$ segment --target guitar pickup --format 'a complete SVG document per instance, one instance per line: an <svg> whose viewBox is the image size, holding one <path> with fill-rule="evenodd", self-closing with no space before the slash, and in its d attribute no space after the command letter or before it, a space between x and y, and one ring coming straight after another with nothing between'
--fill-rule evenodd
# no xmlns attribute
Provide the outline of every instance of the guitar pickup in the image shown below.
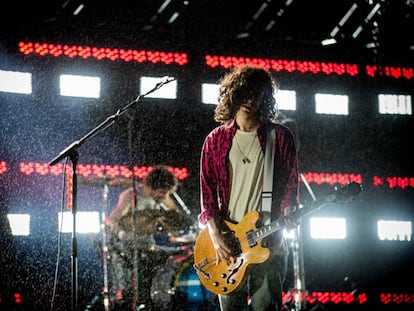
<svg viewBox="0 0 414 311"><path fill-rule="evenodd" d="M250 247L253 247L257 245L257 241L255 237L254 236L254 232L252 231L248 231L246 234L246 238Z"/></svg>
<svg viewBox="0 0 414 311"><path fill-rule="evenodd" d="M237 257L241 255L242 253L242 251L239 239L234 236L233 236L231 241L230 244L231 248L233 251L232 255L235 257Z"/></svg>

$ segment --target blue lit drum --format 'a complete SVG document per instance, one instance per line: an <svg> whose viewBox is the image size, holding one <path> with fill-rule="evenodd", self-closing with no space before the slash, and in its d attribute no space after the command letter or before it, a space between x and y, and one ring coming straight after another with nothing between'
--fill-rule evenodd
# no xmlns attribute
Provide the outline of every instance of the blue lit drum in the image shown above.
<svg viewBox="0 0 414 311"><path fill-rule="evenodd" d="M201 283L193 265L194 261L192 254L182 263L177 272L174 283L175 293L175 301L177 306L177 310L206 311L220 310L217 296L206 289Z"/></svg>

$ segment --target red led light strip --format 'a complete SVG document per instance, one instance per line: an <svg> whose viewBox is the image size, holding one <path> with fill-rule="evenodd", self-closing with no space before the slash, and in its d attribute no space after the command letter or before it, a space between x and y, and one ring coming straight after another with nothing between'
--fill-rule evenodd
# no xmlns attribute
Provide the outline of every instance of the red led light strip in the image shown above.
<svg viewBox="0 0 414 311"><path fill-rule="evenodd" d="M18 42L18 51L26 55L33 54L39 56L67 57L72 58L78 57L84 59L93 58L99 60L106 60L145 63L143 62L162 63L169 65L174 63L182 66L188 64L188 54L177 52L152 51L115 48L96 47L58 44L31 42ZM279 72L285 71L291 73L295 72L303 74L312 73L310 74L340 75L355 76L360 74L361 70L357 64L337 63L327 62L273 59L233 56L205 55L205 65L212 68L221 67L226 69L239 66L245 64L249 64L259 66ZM414 79L414 68L409 68L389 66L365 65L365 75L371 78L380 77L389 77L397 79L403 78L408 79Z"/></svg>
<svg viewBox="0 0 414 311"><path fill-rule="evenodd" d="M269 70L274 70L278 72L282 71L293 72L318 74L319 73L327 74L346 75L354 76L359 74L358 66L355 64L344 64L320 62L285 60L281 60L257 58L240 57L230 56L206 55L205 60L207 66L214 68L219 67L227 68L235 67L246 64L250 65L259 66Z"/></svg>
<svg viewBox="0 0 414 311"><path fill-rule="evenodd" d="M303 175L308 183L314 183L319 185L324 183L328 183L329 184L334 185L338 184L345 185L351 182L355 182L361 184L362 184L362 175L360 174L353 174L331 173L323 173L309 172L307 173L303 173ZM299 181L302 181L302 178L300 176Z"/></svg>
<svg viewBox="0 0 414 311"><path fill-rule="evenodd" d="M316 303L325 304L329 303L336 304L356 304L360 305L367 304L369 299L366 293L355 294L354 292L317 292L317 291L304 294L303 292L290 291L288 292L283 292L282 297L284 304L296 302L295 301L297 293L299 296L299 301L303 302L306 298L306 303L312 305ZM414 294L400 293L380 293L378 298L381 304L388 305L395 304L393 305L414 304ZM23 299L21 293L14 293L13 296L15 303L20 305ZM0 303L2 302L1 295L0 296ZM370 299L371 303L374 299Z"/></svg>
<svg viewBox="0 0 414 311"><path fill-rule="evenodd" d="M80 164L79 164L77 166L77 175L84 177L92 177L90 176L114 178L116 177L131 178L132 174L131 170L127 166L117 165ZM44 176L45 175L53 175L57 176L63 173L64 164L59 163L51 167L48 163L26 162L20 162L20 172L26 175L31 175L35 174ZM151 166L133 166L134 177L141 178L145 177L152 168ZM170 171L180 180L183 180L188 177L188 172L187 168L170 167ZM69 178L72 173L69 164L67 173Z"/></svg>
<svg viewBox="0 0 414 311"><path fill-rule="evenodd" d="M379 76L392 77L397 79L400 78L412 79L414 76L414 69L412 68L393 67L391 66L380 66L372 65L374 66L367 65L366 68L366 74L370 77L377 77Z"/></svg>
<svg viewBox="0 0 414 311"><path fill-rule="evenodd" d="M344 75L355 76L361 74L358 65L352 64L306 61L286 60L255 58L231 56L206 55L205 60L207 66L212 68L221 67L228 69L229 68L247 64L252 65L259 66L269 70L273 70L278 72L285 71L290 73L297 72L304 74L307 73L315 74L338 75ZM365 68L365 74L369 77L386 77L412 79L414 76L414 68L408 68L385 66L367 65Z"/></svg>
<svg viewBox="0 0 414 311"><path fill-rule="evenodd" d="M96 164L77 164L77 171L78 175L84 177L103 177L114 178L118 177L127 178L132 178L132 173L129 167L120 165ZM362 174L334 173L308 172L302 174L308 183L319 185L323 184L338 185L345 185L351 182L355 182L364 185ZM49 163L32 162L19 162L19 171L25 175L42 175L40 176L51 175L58 176L63 173L63 166L62 162L50 167ZM373 176L372 184L376 187L387 187L391 189L397 188L404 189L414 189L414 177L384 176ZM170 169L179 180L185 180L189 175L188 168L170 167ZM141 179L145 177L151 168L146 166L136 166L133 168L134 176ZM6 174L10 169L5 161L0 161L0 175ZM71 174L71 167L69 164L69 174ZM298 181L303 182L300 176Z"/></svg>
<svg viewBox="0 0 414 311"><path fill-rule="evenodd" d="M283 298L282 298L284 302L292 302L298 299L302 302L305 300L308 304L323 303L321 304L332 303L337 304L341 303L346 304L364 304L368 302L367 294L363 293L356 295L352 292L316 292L306 293L294 291L290 291L283 294Z"/></svg>
<svg viewBox="0 0 414 311"><path fill-rule="evenodd" d="M8 168L6 162L4 161L0 161L0 175L1 175L7 172Z"/></svg>
<svg viewBox="0 0 414 311"><path fill-rule="evenodd" d="M182 66L188 64L188 57L186 53L153 51L111 48L104 48L85 46L54 44L44 43L22 42L18 42L18 51L26 55L34 54L40 56L48 56L59 57L63 56L71 58L79 57L83 59L88 59L93 58L99 60L105 60L103 59L114 61L121 60L127 62L137 62L139 63L150 62L154 64L159 63L163 63L168 65L175 64Z"/></svg>
<svg viewBox="0 0 414 311"><path fill-rule="evenodd" d="M376 186L381 186L388 185L389 188L400 188L404 189L409 188L414 188L414 177L382 177L374 176L373 179L373 185Z"/></svg>
<svg viewBox="0 0 414 311"><path fill-rule="evenodd" d="M330 303L335 304L360 304L358 305L366 304L370 301L372 302L375 300L379 299L380 303L387 305L393 304L397 305L406 304L414 304L414 294L400 293L402 294L394 293L380 293L379 296L374 299L368 299L368 295L366 293L342 292L307 292L306 294L302 292L292 291L287 292L283 292L282 298L284 303L293 302L297 299L301 302L303 302L305 298L306 303L312 305L317 303L324 304Z"/></svg>
<svg viewBox="0 0 414 311"><path fill-rule="evenodd" d="M380 295L380 299L381 303L386 304L414 304L414 294L406 294L388 293L381 293Z"/></svg>

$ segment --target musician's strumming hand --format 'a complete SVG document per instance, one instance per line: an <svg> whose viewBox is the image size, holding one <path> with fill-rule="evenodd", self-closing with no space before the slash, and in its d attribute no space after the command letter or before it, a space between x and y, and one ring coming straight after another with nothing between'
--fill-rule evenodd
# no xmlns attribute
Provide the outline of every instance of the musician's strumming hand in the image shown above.
<svg viewBox="0 0 414 311"><path fill-rule="evenodd" d="M207 223L210 236L216 252L216 264L223 260L228 265L236 261L237 257L240 254L235 246L235 238L233 234L229 228L225 224L214 219L212 219Z"/></svg>

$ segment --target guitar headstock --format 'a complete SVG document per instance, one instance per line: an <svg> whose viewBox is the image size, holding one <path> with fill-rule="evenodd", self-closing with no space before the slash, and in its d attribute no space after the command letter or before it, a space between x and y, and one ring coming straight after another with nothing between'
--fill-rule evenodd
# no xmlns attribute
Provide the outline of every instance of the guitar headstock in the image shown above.
<svg viewBox="0 0 414 311"><path fill-rule="evenodd" d="M335 187L334 192L328 195L328 200L332 202L341 203L348 203L354 201L360 194L363 189L361 184L355 182L351 182L344 186Z"/></svg>

